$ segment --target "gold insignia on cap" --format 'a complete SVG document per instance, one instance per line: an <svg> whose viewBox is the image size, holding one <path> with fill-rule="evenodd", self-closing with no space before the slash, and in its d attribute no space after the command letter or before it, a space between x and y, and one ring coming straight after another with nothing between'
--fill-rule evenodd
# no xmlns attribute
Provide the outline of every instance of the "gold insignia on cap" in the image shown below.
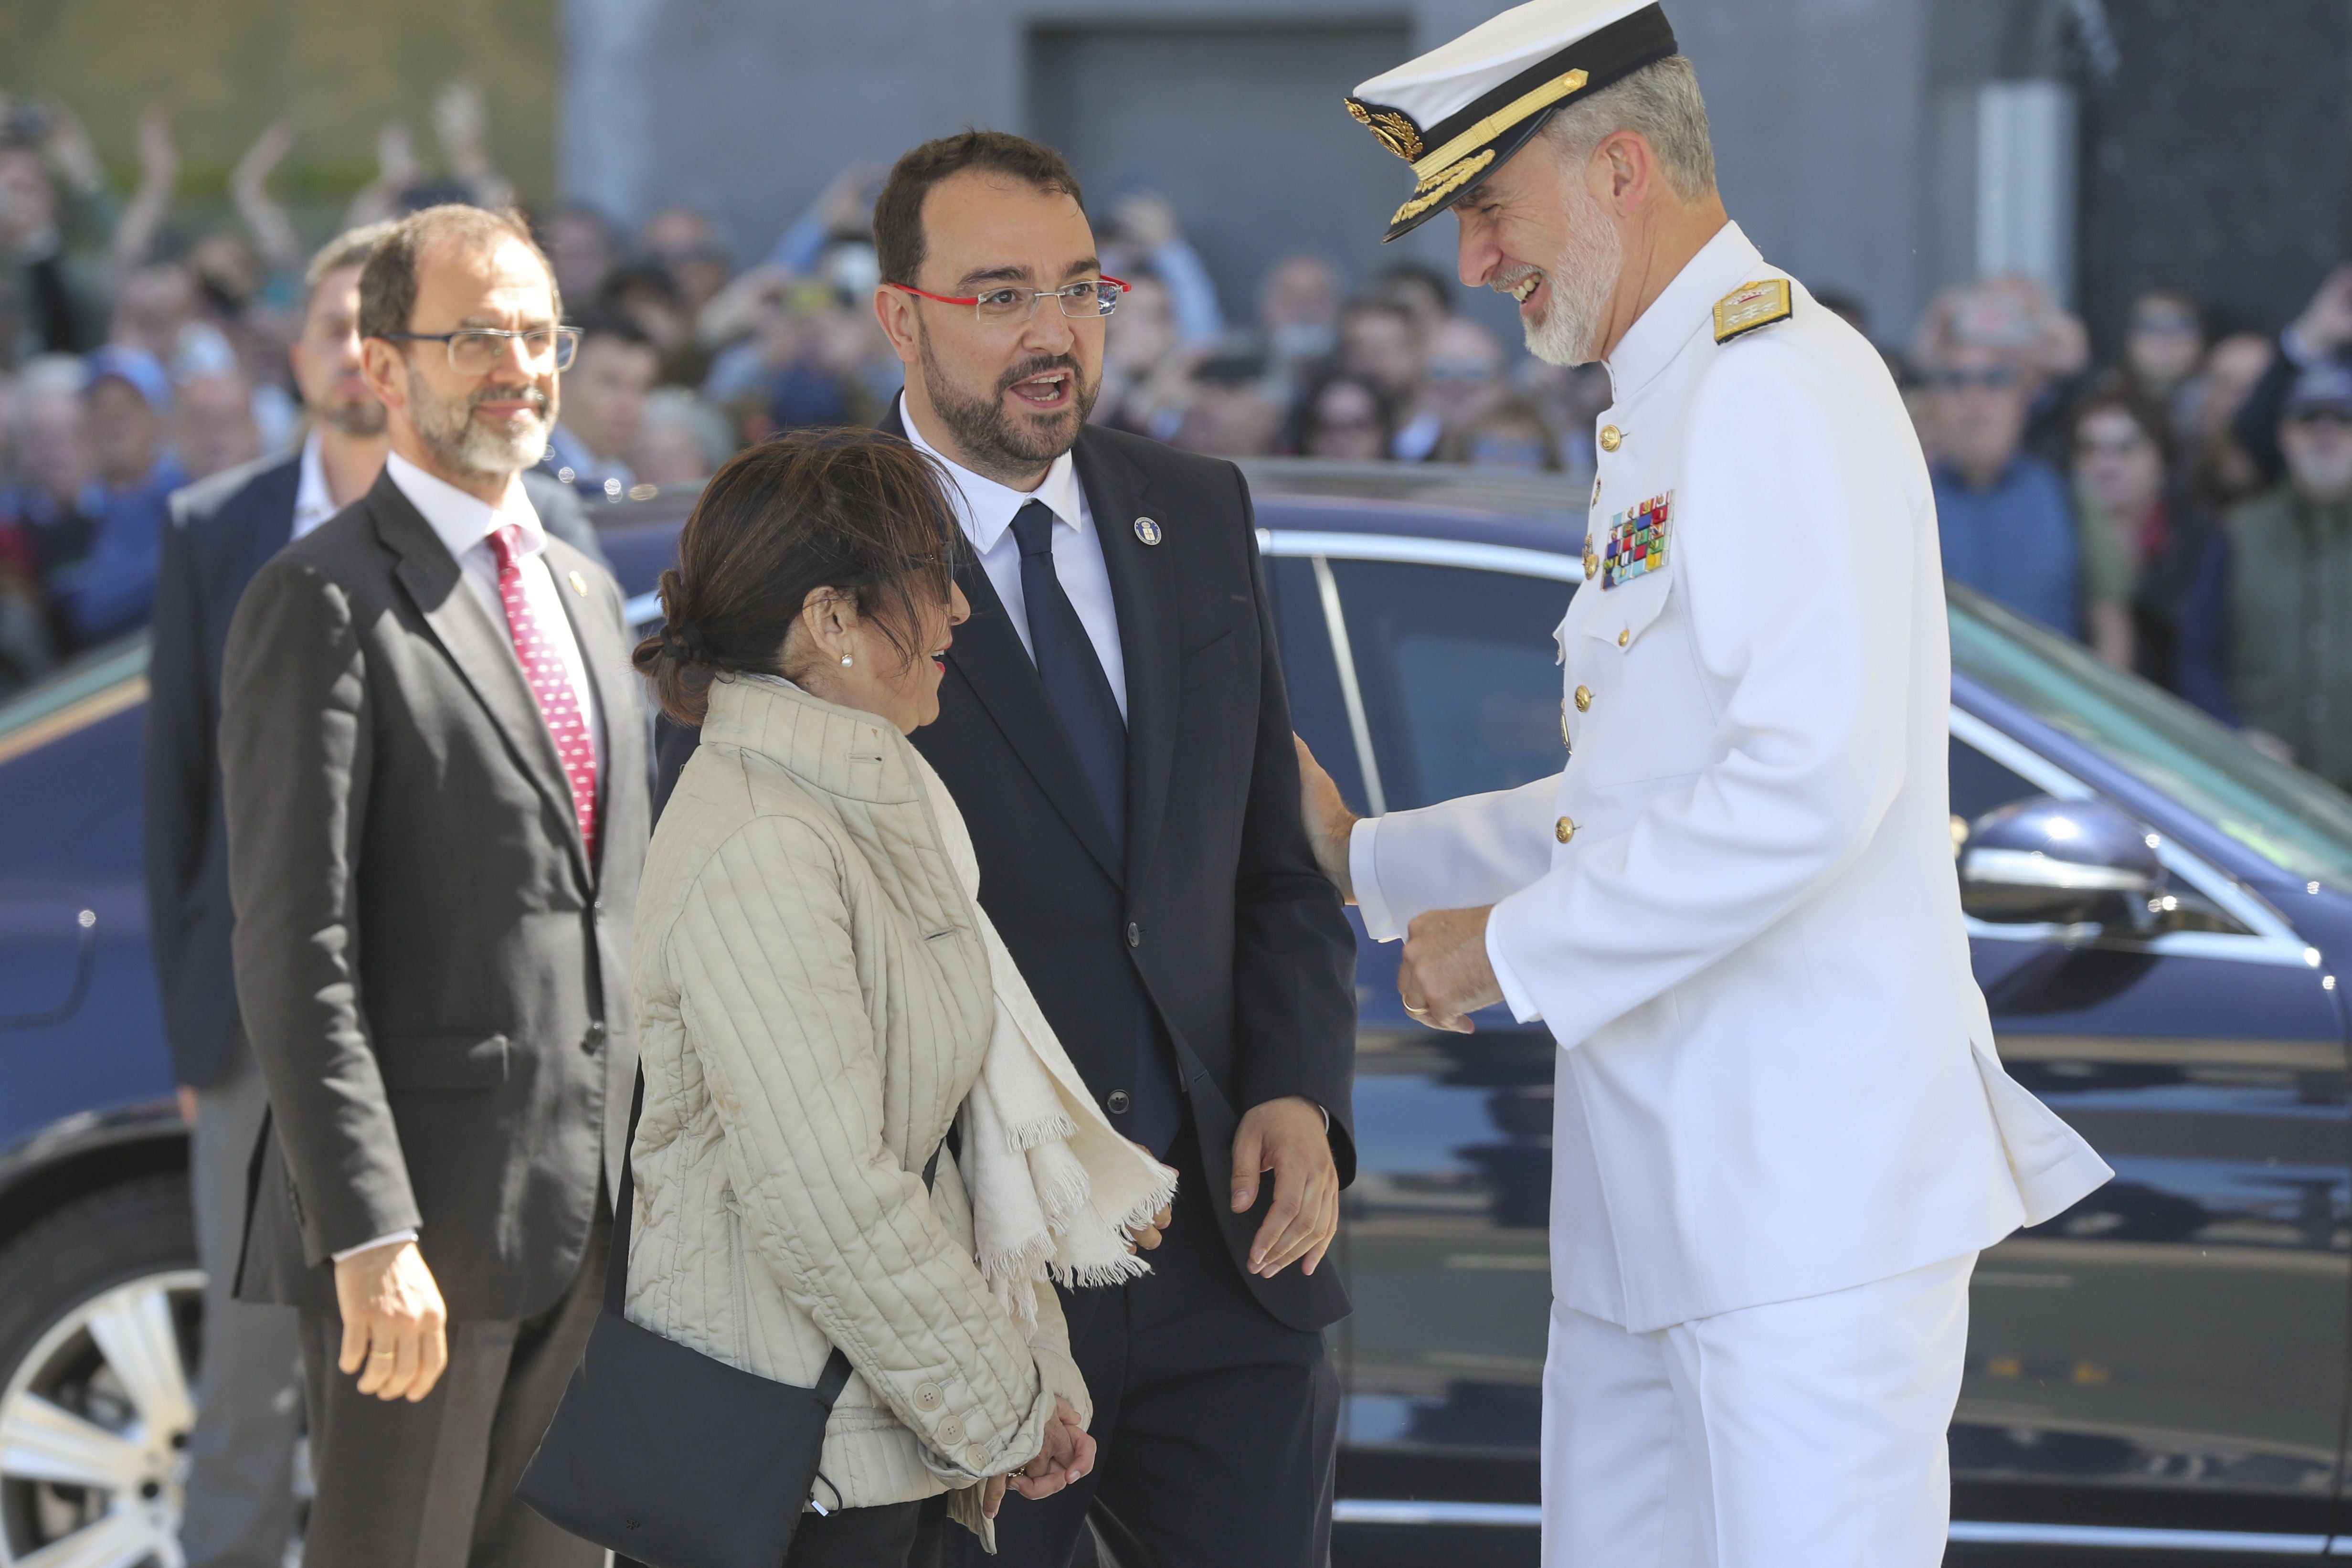
<svg viewBox="0 0 2352 1568"><path fill-rule="evenodd" d="M1422 182L1412 198L1402 205L1392 216L1391 226L1416 216L1449 196L1490 164L1496 157L1495 150L1490 148L1481 153L1455 163L1442 174Z"/></svg>
<svg viewBox="0 0 2352 1568"><path fill-rule="evenodd" d="M1790 318L1792 314L1792 294L1787 279L1772 279L1744 284L1717 301L1714 307L1715 338L1718 344L1758 329Z"/></svg>
<svg viewBox="0 0 2352 1568"><path fill-rule="evenodd" d="M1424 159L1416 152L1412 156L1416 174L1425 181L1451 166L1454 159L1517 125L1533 114L1583 89L1590 78L1586 70L1577 68L1529 92L1468 128Z"/></svg>
<svg viewBox="0 0 2352 1568"><path fill-rule="evenodd" d="M1424 149L1418 128L1402 112L1391 110L1373 110L1351 98L1344 100L1350 115L1369 128L1389 151L1410 163L1420 158Z"/></svg>

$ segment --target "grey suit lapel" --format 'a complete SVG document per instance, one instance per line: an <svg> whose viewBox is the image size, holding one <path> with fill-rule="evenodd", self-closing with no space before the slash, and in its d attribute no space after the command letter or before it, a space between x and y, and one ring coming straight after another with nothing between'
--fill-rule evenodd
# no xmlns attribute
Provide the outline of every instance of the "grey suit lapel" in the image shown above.
<svg viewBox="0 0 2352 1568"><path fill-rule="evenodd" d="M585 884L593 885L568 781L542 713L528 685L508 632L465 584L457 563L387 472L371 489L366 502L380 539L400 557L394 574L460 676L493 721L518 765L531 780L564 826L575 867Z"/></svg>

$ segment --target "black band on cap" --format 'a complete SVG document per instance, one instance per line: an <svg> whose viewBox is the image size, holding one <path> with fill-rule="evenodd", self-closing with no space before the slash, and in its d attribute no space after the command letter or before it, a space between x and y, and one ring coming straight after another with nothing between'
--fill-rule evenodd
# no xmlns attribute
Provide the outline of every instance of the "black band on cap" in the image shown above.
<svg viewBox="0 0 2352 1568"><path fill-rule="evenodd" d="M1392 240L1419 226L1479 186L1560 110L1646 67L1678 53L1677 41L1661 6L1653 4L1589 35L1520 72L1418 136L1420 147L1413 161L1419 179L1413 196L1399 209L1384 239ZM1350 110L1398 152L1397 138L1381 131L1383 121L1411 122L1398 111L1350 100ZM1483 122L1499 115L1505 121L1456 149L1448 145L1480 132ZM1539 100L1513 118L1511 111L1532 94ZM1582 79L1560 91L1563 78L1580 71Z"/></svg>
<svg viewBox="0 0 2352 1568"><path fill-rule="evenodd" d="M1436 152L1465 131L1572 69L1583 69L1588 79L1575 96L1587 96L1648 65L1677 52L1677 42L1661 5L1653 4L1573 43L1554 55L1523 71L1422 133L1427 149Z"/></svg>

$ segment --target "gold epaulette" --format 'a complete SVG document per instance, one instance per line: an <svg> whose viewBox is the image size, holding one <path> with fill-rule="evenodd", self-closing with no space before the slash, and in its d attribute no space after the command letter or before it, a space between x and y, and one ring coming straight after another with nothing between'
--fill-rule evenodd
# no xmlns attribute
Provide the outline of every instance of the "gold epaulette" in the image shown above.
<svg viewBox="0 0 2352 1568"><path fill-rule="evenodd" d="M1791 288L1786 279L1771 279L1744 284L1717 301L1714 307L1715 340L1720 343L1791 317L1793 310Z"/></svg>

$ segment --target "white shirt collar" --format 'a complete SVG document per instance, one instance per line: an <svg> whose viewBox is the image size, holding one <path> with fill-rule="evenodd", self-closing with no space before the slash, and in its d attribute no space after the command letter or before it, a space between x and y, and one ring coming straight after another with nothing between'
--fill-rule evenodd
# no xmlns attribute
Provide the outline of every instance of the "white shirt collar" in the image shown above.
<svg viewBox="0 0 2352 1568"><path fill-rule="evenodd" d="M545 547L546 532L521 484L511 485L506 500L499 509L418 468L395 451L388 455L385 472L427 522L454 559L462 563L468 552L485 545L491 533L510 524L519 528L521 555L539 554Z"/></svg>
<svg viewBox="0 0 2352 1568"><path fill-rule="evenodd" d="M1688 262L1630 328L1608 361L1615 396L1621 402L1638 391L1665 367L1695 332L1712 329L1712 304L1744 283L1779 273L1765 265L1761 255L1735 223L1728 221Z"/></svg>
<svg viewBox="0 0 2352 1568"><path fill-rule="evenodd" d="M293 510L292 537L300 539L336 513L337 510L323 468L321 436L315 427L309 434L300 450L297 495Z"/></svg>
<svg viewBox="0 0 2352 1568"><path fill-rule="evenodd" d="M1034 493L1020 492L964 468L935 448L919 428L902 393L899 405L900 416L911 443L943 464L960 494L952 494L964 531L977 552L985 555L993 549L1023 506L1034 499L1045 503L1061 523L1076 531L1079 528L1083 498L1071 451L1057 458Z"/></svg>

